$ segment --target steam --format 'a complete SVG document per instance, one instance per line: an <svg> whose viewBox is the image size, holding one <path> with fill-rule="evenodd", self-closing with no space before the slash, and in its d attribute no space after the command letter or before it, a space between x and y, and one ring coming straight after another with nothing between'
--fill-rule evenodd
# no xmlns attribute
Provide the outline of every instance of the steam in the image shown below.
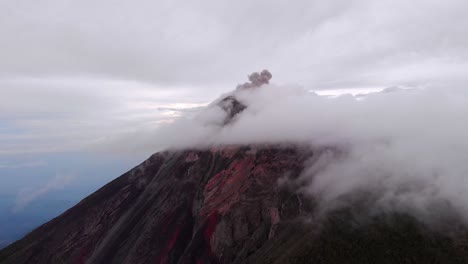
<svg viewBox="0 0 468 264"><path fill-rule="evenodd" d="M468 163L466 159L468 151L468 92L460 89L439 89L432 87L423 87L408 89L393 88L363 96L344 95L332 98L318 95L298 86L265 85L259 88L240 90L224 95L193 117L184 116L173 123L157 131L157 138L162 139L158 147L184 148L189 147L206 147L219 144L240 144L287 143L308 144L317 148L331 148L339 150L321 157L321 162L312 164L300 179L307 184L302 191L321 198L322 204L330 205L357 191L374 193L375 206L391 210L397 209L409 211L425 216L436 215L441 212L433 210L434 201L438 201L459 212L468 212ZM227 96L233 96L248 107L237 115L231 123L222 126L226 114L217 103Z"/></svg>

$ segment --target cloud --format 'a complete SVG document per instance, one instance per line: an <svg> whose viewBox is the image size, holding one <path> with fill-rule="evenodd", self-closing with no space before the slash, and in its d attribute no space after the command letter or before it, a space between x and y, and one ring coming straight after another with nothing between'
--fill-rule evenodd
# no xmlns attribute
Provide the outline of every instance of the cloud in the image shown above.
<svg viewBox="0 0 468 264"><path fill-rule="evenodd" d="M41 197L52 191L58 190L62 189L72 181L74 177L68 174L58 174L52 178L44 185L36 189L23 189L18 192L13 210L13 212L18 212L22 210L26 207L32 202Z"/></svg>
<svg viewBox="0 0 468 264"><path fill-rule="evenodd" d="M50 0L34 3L19 1L3 1L0 5L0 34L3 40L1 50L0 75L53 76L96 76L154 83L171 86L189 84L198 86L199 91L209 91L208 86L234 83L242 78L246 72L265 67L283 75L276 78L281 82L299 80L302 84L325 88L338 88L367 85L391 85L402 82L424 82L447 77L467 78L460 69L466 68L468 38L465 33L468 25L468 19L463 12L468 6L464 0L417 0L413 1L395 0L373 1L369 0L339 1L300 0L292 4L287 1L246 0L227 3L212 0L190 3L179 1L141 1L137 4L104 0L97 4L93 1L70 1Z"/></svg>
<svg viewBox="0 0 468 264"><path fill-rule="evenodd" d="M0 155L6 155L45 152L77 151L86 149L88 145L101 138L149 127L156 127L159 121L167 120L169 113L183 111L203 105L204 98L192 93L190 87L180 88L173 90L149 84L131 81L89 78L18 78L0 79L0 87L6 87L0 99L0 118L1 122L0 135Z"/></svg>
<svg viewBox="0 0 468 264"><path fill-rule="evenodd" d="M45 0L46 1L0 1L0 35L2 39L0 69L0 154L5 155L40 152L78 151L92 143L144 130L154 130L158 124L170 122L159 110L173 104L204 104L220 93L234 87L251 71L266 68L275 73L275 83L298 83L312 90L335 89L363 89L404 85L415 86L431 84L462 86L467 80L468 38L465 33L468 27L468 18L464 12L468 4L462 0L373 1L369 0L341 1L300 0L292 4L287 1L243 0L229 3L211 0L190 3L178 1L141 1L137 4L104 0L98 3L89 0L77 1Z"/></svg>
<svg viewBox="0 0 468 264"><path fill-rule="evenodd" d="M393 88L361 96L343 95L335 97L319 96L302 87L267 85L260 88L237 91L232 94L248 108L240 113L233 122L223 127L226 114L215 102L192 117L182 116L174 122L149 133L147 138L139 134L140 148L146 146L154 149L199 147L204 148L221 144L255 144L292 143L311 146L315 149L333 149L338 151L325 156L320 168L312 166L300 179L305 183L304 192L322 198L323 204L330 205L356 192L372 192L376 194L375 205L380 208L405 210L417 214L436 217L441 208L433 209L434 203L447 203L449 207L460 213L468 211L466 204L468 197L468 165L465 160L468 149L468 126L464 120L468 120L468 92L463 89L424 87L399 89ZM121 142L135 143L126 139Z"/></svg>

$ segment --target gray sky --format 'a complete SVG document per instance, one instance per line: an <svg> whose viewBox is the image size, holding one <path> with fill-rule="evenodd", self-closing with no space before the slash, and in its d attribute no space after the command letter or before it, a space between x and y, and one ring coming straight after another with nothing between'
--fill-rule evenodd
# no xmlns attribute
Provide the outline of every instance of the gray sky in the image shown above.
<svg viewBox="0 0 468 264"><path fill-rule="evenodd" d="M150 127L165 121L167 116L178 114L166 108L187 108L206 103L243 81L248 73L265 68L272 70L274 82L299 84L311 89L339 89L436 84L459 85L465 82L468 59L468 2L464 0L382 0L278 1L247 0L235 1L199 1L45 0L3 0L0 4L0 155L21 152L57 151L71 149L116 134L143 127Z"/></svg>
<svg viewBox="0 0 468 264"><path fill-rule="evenodd" d="M288 1L145 1L97 1L52 0L30 1L25 0L9 1L0 2L0 33L2 37L0 71L2 76L14 75L47 77L76 76L96 76L113 79L133 80L174 87L178 85L197 85L201 90L208 85L229 84L242 81L246 73L266 67L270 68L279 82L298 82L304 85L316 85L324 88L359 84L372 85L386 85L401 82L423 81L460 74L467 61L468 32L467 2L463 0L420 0L408 1L400 0L316 1L312 0Z"/></svg>

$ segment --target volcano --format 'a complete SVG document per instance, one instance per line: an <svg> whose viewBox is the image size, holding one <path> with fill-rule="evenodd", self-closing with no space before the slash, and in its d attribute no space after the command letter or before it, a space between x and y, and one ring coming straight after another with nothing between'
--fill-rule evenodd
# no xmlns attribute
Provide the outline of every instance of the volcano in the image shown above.
<svg viewBox="0 0 468 264"><path fill-rule="evenodd" d="M209 148L161 151L155 154L138 166L104 186L61 215L38 228L22 239L0 251L0 263L169 263L173 264L206 263L410 263L468 263L468 231L462 226L452 226L451 233L435 229L411 215L399 212L368 214L365 200L372 198L367 196L356 202L322 215L317 198L301 191L301 177L307 165L316 162L324 152L337 152L334 148L315 147L292 144L215 145ZM237 100L234 94L221 99L218 104L227 114L223 125L228 125L239 117L247 106ZM251 84L245 84L239 89L256 89L272 77L266 73L255 75Z"/></svg>

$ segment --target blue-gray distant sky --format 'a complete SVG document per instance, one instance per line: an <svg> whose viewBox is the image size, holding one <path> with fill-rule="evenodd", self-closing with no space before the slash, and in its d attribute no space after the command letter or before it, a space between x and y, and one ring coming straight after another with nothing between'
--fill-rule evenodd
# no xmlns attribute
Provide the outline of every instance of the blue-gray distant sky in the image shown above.
<svg viewBox="0 0 468 264"><path fill-rule="evenodd" d="M281 1L269 0L214 1L130 0L1 0L0 8L0 193L14 193L17 197L13 210L19 210L35 199L70 186L90 186L89 191L134 165L151 153L112 145L112 139L137 130L150 130L178 115L180 109L188 110L205 104L244 80L247 73L268 67L273 74L273 82L299 84L311 89L342 89L434 84L458 85L466 81L468 65L468 0L320 0Z"/></svg>

